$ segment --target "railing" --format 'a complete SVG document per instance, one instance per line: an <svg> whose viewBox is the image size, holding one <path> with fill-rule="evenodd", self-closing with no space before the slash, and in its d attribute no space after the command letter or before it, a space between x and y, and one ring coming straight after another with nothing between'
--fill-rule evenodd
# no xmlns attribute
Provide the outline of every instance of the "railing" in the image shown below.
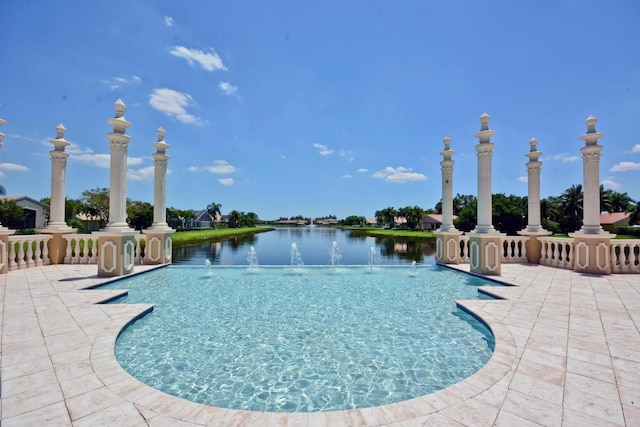
<svg viewBox="0 0 640 427"><path fill-rule="evenodd" d="M469 253L469 236L463 235L464 236L460 236L460 252L459 254L460 258L460 262L465 264L470 262Z"/></svg>
<svg viewBox="0 0 640 427"><path fill-rule="evenodd" d="M10 271L29 268L33 267L37 267L50 264L49 252L47 243L53 237L50 235L39 235L31 235L9 236L8 241L8 270Z"/></svg>
<svg viewBox="0 0 640 427"><path fill-rule="evenodd" d="M507 263L524 263L528 262L526 250L526 243L529 239L529 237L523 236L506 236L501 239L503 249L502 262Z"/></svg>
<svg viewBox="0 0 640 427"><path fill-rule="evenodd" d="M612 273L625 273L640 274L640 240L611 240L610 244L611 252L611 257Z"/></svg>
<svg viewBox="0 0 640 427"><path fill-rule="evenodd" d="M66 234L62 236L66 241L66 252L64 260L65 264L98 264L98 236L94 234ZM142 264L144 257L144 248L146 240L146 235L140 234L135 237L136 246L134 262L137 264Z"/></svg>
<svg viewBox="0 0 640 427"><path fill-rule="evenodd" d="M66 251L64 259L64 264L98 264L98 236L93 234L64 234L63 237L66 242Z"/></svg>
<svg viewBox="0 0 640 427"><path fill-rule="evenodd" d="M541 251L541 255L539 263L542 265L566 269L573 269L574 247L574 240L570 238L540 237L538 240L542 243Z"/></svg>

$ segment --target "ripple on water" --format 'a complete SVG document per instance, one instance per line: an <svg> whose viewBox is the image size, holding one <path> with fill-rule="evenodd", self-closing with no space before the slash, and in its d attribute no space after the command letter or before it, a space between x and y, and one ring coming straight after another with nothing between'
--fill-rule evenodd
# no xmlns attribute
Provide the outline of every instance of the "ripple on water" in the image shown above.
<svg viewBox="0 0 640 427"><path fill-rule="evenodd" d="M169 267L113 283L108 287L129 289L129 296L116 302L153 302L154 311L123 330L116 343L116 357L123 367L135 377L151 386L173 395L200 403L222 407L260 411L301 412L329 411L377 406L409 399L444 388L473 374L490 359L493 349L493 338L484 326L455 306L454 299L477 299L477 286L493 283L444 268L417 268L414 272L396 267L379 268L375 273L363 267L317 268L261 267L259 272L237 267L214 268L209 275L203 276L202 268Z"/></svg>

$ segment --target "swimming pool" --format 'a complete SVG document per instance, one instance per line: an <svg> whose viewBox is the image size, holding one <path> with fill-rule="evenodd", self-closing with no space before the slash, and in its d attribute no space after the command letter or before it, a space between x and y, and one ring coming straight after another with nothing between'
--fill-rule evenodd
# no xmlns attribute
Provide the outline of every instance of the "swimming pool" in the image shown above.
<svg viewBox="0 0 640 427"><path fill-rule="evenodd" d="M245 267L217 267L208 272L203 267L167 267L112 283L106 287L130 289L128 296L118 299L115 303L155 303L153 312L134 322L121 333L116 344L116 358L130 374L148 385L178 397L213 406L260 411L293 412L331 411L377 406L405 400L439 390L470 376L490 359L495 344L487 327L456 307L454 300L482 298L476 287L495 283L438 266L408 267L389 266L370 269L364 266L348 267L262 267L253 271Z"/></svg>

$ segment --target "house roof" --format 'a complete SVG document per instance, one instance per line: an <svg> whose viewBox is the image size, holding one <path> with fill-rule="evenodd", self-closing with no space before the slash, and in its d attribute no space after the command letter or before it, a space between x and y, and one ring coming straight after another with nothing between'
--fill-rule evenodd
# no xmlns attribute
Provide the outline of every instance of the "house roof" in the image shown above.
<svg viewBox="0 0 640 427"><path fill-rule="evenodd" d="M440 214L427 214L422 218L421 222L435 223L442 223L442 215ZM457 219L457 215L453 215L453 220Z"/></svg>
<svg viewBox="0 0 640 427"><path fill-rule="evenodd" d="M10 200L15 202L18 203L22 201L27 201L40 206L43 208L49 208L49 205L46 204L27 196L21 195L23 196L6 196L2 198L5 200Z"/></svg>
<svg viewBox="0 0 640 427"><path fill-rule="evenodd" d="M626 220L631 216L631 212L616 212L612 213L600 213L600 224L608 225L617 223L621 221Z"/></svg>

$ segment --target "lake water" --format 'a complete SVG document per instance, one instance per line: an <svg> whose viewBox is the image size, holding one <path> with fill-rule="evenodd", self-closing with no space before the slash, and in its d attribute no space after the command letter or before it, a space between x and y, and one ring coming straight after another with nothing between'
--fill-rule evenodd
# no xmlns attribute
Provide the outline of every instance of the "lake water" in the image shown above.
<svg viewBox="0 0 640 427"><path fill-rule="evenodd" d="M370 237L350 231L331 228L309 226L304 227L277 228L273 231L235 238L220 242L207 243L200 245L174 249L172 260L174 264L187 265L204 265L206 258L214 265L248 265L247 257L251 246L255 247L260 265L291 265L291 244L295 242L304 265L331 265L331 249L335 241L342 255L340 265L368 265L370 249L374 247L380 265L410 264L414 261L418 264L435 264L435 240L383 237Z"/></svg>

